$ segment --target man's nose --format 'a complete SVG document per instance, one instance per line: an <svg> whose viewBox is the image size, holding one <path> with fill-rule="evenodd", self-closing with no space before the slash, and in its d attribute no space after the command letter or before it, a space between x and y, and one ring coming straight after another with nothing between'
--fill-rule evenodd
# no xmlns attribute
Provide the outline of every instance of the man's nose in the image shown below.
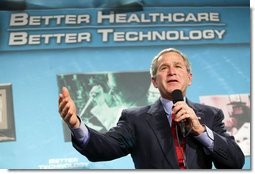
<svg viewBox="0 0 255 174"><path fill-rule="evenodd" d="M175 75L176 73L176 69L173 67L169 67L168 74L171 75Z"/></svg>

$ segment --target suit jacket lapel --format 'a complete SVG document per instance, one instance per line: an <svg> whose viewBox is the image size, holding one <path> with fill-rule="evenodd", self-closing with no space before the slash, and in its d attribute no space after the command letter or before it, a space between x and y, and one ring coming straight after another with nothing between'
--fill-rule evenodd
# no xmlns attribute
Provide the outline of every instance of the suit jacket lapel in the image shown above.
<svg viewBox="0 0 255 174"><path fill-rule="evenodd" d="M175 151L174 147L173 138L172 138L170 126L165 112L163 108L162 104L160 100L158 100L158 101L154 103L148 111L147 114L148 114L147 121L150 126L153 130L155 134L160 145L164 155L167 160L172 167L173 168L179 168Z"/></svg>

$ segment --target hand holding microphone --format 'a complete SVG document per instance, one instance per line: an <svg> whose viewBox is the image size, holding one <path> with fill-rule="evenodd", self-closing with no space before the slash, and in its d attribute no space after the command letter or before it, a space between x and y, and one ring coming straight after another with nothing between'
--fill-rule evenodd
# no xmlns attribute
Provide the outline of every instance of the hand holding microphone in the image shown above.
<svg viewBox="0 0 255 174"><path fill-rule="evenodd" d="M199 117L197 116L192 108L188 106L186 102L184 102L184 100L183 95L181 90L177 89L172 92L172 99L174 104L173 111L174 115L175 113L175 121L179 123L179 128L180 126L182 136L185 137L186 133L186 127L187 127L192 130L192 133L196 135L198 135L204 132L205 131L205 127L199 122Z"/></svg>
<svg viewBox="0 0 255 174"><path fill-rule="evenodd" d="M182 91L177 89L173 91L172 94L172 99L174 104L180 101L184 101ZM180 126L182 136L185 137L185 121L187 120L184 119L180 120L179 125L179 128ZM174 112L173 110L173 112L175 115L179 112L181 111L179 110L178 109L176 113L176 111ZM181 109L183 110L182 107Z"/></svg>

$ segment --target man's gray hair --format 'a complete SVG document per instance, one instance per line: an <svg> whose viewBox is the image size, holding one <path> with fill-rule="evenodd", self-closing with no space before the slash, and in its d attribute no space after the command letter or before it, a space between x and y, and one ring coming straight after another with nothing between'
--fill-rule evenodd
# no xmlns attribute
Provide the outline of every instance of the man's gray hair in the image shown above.
<svg viewBox="0 0 255 174"><path fill-rule="evenodd" d="M186 68L189 73L191 73L191 65L187 57L180 51L174 48L168 48L166 49L165 49L160 52L153 58L150 69L150 73L151 77L154 77L156 75L158 67L158 61L159 57L165 53L170 52L174 52L180 55L181 55L181 56L185 62L186 64Z"/></svg>

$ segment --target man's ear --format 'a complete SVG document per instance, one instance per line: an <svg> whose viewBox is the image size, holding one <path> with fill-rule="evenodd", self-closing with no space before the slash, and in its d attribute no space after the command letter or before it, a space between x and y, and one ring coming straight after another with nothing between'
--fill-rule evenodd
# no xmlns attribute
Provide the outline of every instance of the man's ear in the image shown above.
<svg viewBox="0 0 255 174"><path fill-rule="evenodd" d="M189 77L189 81L188 85L190 86L192 83L192 74L190 72Z"/></svg>
<svg viewBox="0 0 255 174"><path fill-rule="evenodd" d="M157 88L158 88L157 85L156 77L151 77L151 81L154 87Z"/></svg>

